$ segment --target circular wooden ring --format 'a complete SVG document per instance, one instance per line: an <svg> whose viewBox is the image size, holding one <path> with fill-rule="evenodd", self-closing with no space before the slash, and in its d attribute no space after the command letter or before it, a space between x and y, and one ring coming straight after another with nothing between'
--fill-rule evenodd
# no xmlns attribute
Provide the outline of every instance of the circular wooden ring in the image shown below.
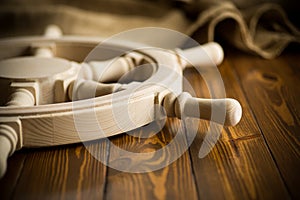
<svg viewBox="0 0 300 200"><path fill-rule="evenodd" d="M50 146L81 142L82 141L98 139L105 136L110 136L134 129L149 123L156 119L157 113L153 109L155 104L160 104L164 95L170 92L177 94L182 93L182 69L180 60L175 52L148 48L136 50L139 52L153 59L157 67L157 71L150 78L145 81L138 87L130 91L125 90L109 95L73 102L66 102L62 103L41 105L29 107L0 107L0 123L14 123L18 125L17 129L20 130L18 144L18 148L24 147L41 146ZM92 49L102 41L98 38L68 37L49 39L42 37L30 37L1 41L0 43L0 59L13 57L24 54L32 43L55 43L56 49L56 55L63 58L78 61L82 61L84 56ZM97 130L87 132L83 138L77 134L78 119L74 113L79 113L83 116L90 114L95 115L98 123L105 135L97 134ZM117 41L103 44L110 49L131 50L141 46L133 43ZM120 125L120 120L115 118L116 116L114 112L116 110L126 110L130 115L130 119L132 123ZM9 46L12 47L10 53L1 51ZM72 49L71 54L65 54L66 49ZM107 59L110 57L109 52L102 59ZM90 124L86 120L78 123L85 123ZM137 112L137 108L142 109L142 112Z"/></svg>

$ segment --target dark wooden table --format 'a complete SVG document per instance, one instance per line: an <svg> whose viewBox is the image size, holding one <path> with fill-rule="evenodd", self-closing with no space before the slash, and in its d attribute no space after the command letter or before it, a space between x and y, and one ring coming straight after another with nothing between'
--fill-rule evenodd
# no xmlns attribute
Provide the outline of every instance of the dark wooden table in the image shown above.
<svg viewBox="0 0 300 200"><path fill-rule="evenodd" d="M225 86L227 96L238 99L243 106L243 117L240 123L235 127L224 128L221 136L212 150L205 158L198 158L199 150L209 125L206 121L190 120L184 123L176 119L169 119L160 133L148 138L133 137L132 134L138 136L143 134L143 130L134 130L131 135L123 134L110 138L111 142L119 147L132 152L149 152L158 150L170 143L176 134L182 134L188 137L190 132L194 130L198 132L189 149L178 159L168 166L157 171L146 173L126 173L107 167L92 156L82 144L76 144L50 148L32 149L24 149L17 152L9 159L7 172L5 176L0 182L0 199L171 199L300 199L300 60L300 50L287 50L283 55L273 60L266 60L232 50L226 52L225 60L219 67ZM136 163L129 157L120 156L111 147L110 143L104 140L90 142L88 146L109 162L113 162L130 167ZM199 74L193 69L187 69L184 76L190 81L199 97L209 97L207 87ZM174 152L165 152L161 158L154 158L146 163L156 165Z"/></svg>

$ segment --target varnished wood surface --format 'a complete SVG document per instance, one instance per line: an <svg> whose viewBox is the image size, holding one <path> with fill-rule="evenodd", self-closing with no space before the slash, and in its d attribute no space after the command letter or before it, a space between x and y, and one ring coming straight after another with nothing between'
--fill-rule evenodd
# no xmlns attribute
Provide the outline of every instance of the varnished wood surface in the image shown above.
<svg viewBox="0 0 300 200"><path fill-rule="evenodd" d="M125 155L121 155L111 146L113 144L120 148L137 153L154 152L168 145L174 138L178 134L183 141L190 139L189 135L193 130L198 132L190 148L178 159L168 166L154 172L140 173L133 173L123 172L107 167L92 156L82 144L76 144L50 148L30 149L24 149L14 154L8 161L8 170L4 178L0 180L0 199L292 199L300 199L300 193L299 187L300 181L300 79L300 49L286 52L275 60L264 60L260 58L232 50L225 52L225 60L219 67L225 85L227 97L232 97L239 100L243 108L243 117L240 123L235 127L225 128L217 143L209 154L203 158L199 158L198 154L208 128L208 123L204 121L192 120L182 121L175 119L168 119L165 127L158 133L146 138L145 131L142 129L109 138L112 143L105 140L94 141L87 144L90 149L108 163L113 162L131 168L137 163ZM203 80L194 69L187 69L184 74L192 86L198 97L209 97L209 93ZM165 151L159 158L153 157L146 162L150 165L159 165L163 160L168 159L173 152ZM160 122L149 127L153 134L159 126ZM178 151L182 148L179 144L175 142L173 151ZM211 84L214 84L212 76Z"/></svg>

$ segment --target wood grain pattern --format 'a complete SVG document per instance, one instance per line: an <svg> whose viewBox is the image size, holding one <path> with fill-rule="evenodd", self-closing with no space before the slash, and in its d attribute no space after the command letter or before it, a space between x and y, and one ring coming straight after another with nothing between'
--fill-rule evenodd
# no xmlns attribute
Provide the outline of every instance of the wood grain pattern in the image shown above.
<svg viewBox="0 0 300 200"><path fill-rule="evenodd" d="M204 136L208 129L208 123L204 122L200 124L198 133L190 149L194 169L197 183L200 198L209 199L217 199L221 198L234 199L278 198L288 198L289 196L275 164L270 154L267 146L253 116L250 112L248 104L238 83L235 79L228 57L219 68L226 88L226 92L227 96L237 98L243 106L243 117L239 125L235 127L225 128L222 133L218 142L208 156L202 159L198 158L199 148L203 143ZM209 97L205 84L197 84L196 92L201 96L205 96ZM195 73L186 72L186 77L191 78L191 82L197 83L201 82ZM195 120L190 120L190 131L194 126ZM214 85L213 80L210 84Z"/></svg>
<svg viewBox="0 0 300 200"><path fill-rule="evenodd" d="M300 198L300 191L296 185L300 180L300 174L295 172L300 168L300 137L299 133L300 127L300 120L299 111L300 105L299 101L300 97L300 88L296 86L300 84L299 71L299 64L296 64L295 60L299 60L295 54L290 56L286 55L274 60L268 61L257 58L252 58L252 62L246 62L250 59L245 54L238 57L234 57L231 61L233 66L236 70L241 81L245 93L256 118L276 163L284 180L288 186L288 189L291 193L292 197L296 198ZM237 66L242 63L243 67ZM287 65L287 62L292 63Z"/></svg>
<svg viewBox="0 0 300 200"><path fill-rule="evenodd" d="M21 117L23 132L23 146L28 147L55 146L56 145L66 144L102 138L105 136L109 136L121 133L124 131L134 129L134 126L138 127L153 121L154 113L153 115L154 93L150 93L142 97L133 97L130 102L133 106L127 105L128 99L124 98L124 102L119 102L118 100L108 99L99 104L102 106L94 107L94 102L86 103L87 108L81 109L77 109L76 104L74 107L74 111L62 112L47 114L42 114L38 116L31 115L29 116ZM145 106L148 110L144 109L145 115L135 115L134 112L137 108ZM124 120L127 116L122 113L125 109L129 113L128 116L132 120ZM112 101L118 101L118 104L112 107ZM99 126L102 128L103 132L99 134ZM77 130L81 130L81 133L78 134Z"/></svg>
<svg viewBox="0 0 300 200"><path fill-rule="evenodd" d="M213 107L217 108L217 112L221 113L226 103L226 109L224 109L225 120L224 125L235 126L240 120L242 112L239 102L233 99L211 100L197 99L193 98L187 93L182 93L182 72L185 67L184 60L190 57L195 64L200 64L199 61L204 61L206 68L209 58L218 63L223 60L223 51L220 45L212 43L204 45L195 49L188 49L189 52L183 60L176 51L150 48L140 49L120 57L116 57L111 65L107 66L110 61L96 63L100 65L93 66L94 62L75 63L62 58L54 57L55 52L51 50L62 39L58 37L52 37L50 46L41 44L45 37L36 37L36 42L41 45L33 45L39 54L28 56L18 56L14 58L4 59L0 63L3 73L0 78L7 81L4 85L10 88L16 88L6 106L0 106L1 123L5 125L1 130L0 169L0 178L6 172L6 162L8 155L14 153L17 142L22 147L35 147L63 145L85 141L89 141L111 136L135 129L145 125L159 118L159 112L155 112L154 104L163 105L175 111L177 117L186 116L210 120L223 124L222 120L209 117ZM128 81L142 81L133 87L113 93L114 87L99 83L99 75L103 77L100 81L116 81L130 71L132 76ZM180 94L177 100L168 105L168 101L163 101L169 93ZM13 117L20 122L16 130L8 124ZM62 104L66 107L73 107L72 111L58 109L55 103ZM74 46L84 42L79 38L74 38ZM5 46L10 41L4 40L0 45ZM18 81L33 81L30 85ZM143 64L147 64L140 69L132 70ZM167 116L174 116L169 114L169 109L165 109ZM137 45L127 47L125 41L124 48L133 48ZM113 41L110 46L113 50L115 46ZM194 110L201 109L201 115ZM68 102L70 97L75 102ZM8 138L12 135L16 135L13 139ZM120 50L116 50L112 57ZM188 53L183 49L181 53ZM47 113L40 111L45 109ZM112 98L107 101L108 96ZM199 55L195 56L198 51Z"/></svg>
<svg viewBox="0 0 300 200"><path fill-rule="evenodd" d="M102 198L104 192L106 171L106 167L100 162L93 158L85 148L84 146L80 145L71 145L73 146L59 147L55 149L48 148L26 152L28 153L22 173L15 187L13 195L13 199L18 199L22 198L29 199L74 199L97 198ZM101 156L107 156L107 144L102 141L89 144L91 148L97 149L100 154L101 151Z"/></svg>
<svg viewBox="0 0 300 200"><path fill-rule="evenodd" d="M109 168L108 172L107 195L107 199L118 199L122 198L129 199L197 199L197 194L189 157L188 152L185 152L181 157L170 165L156 171L143 173L138 173L134 174L122 172ZM180 134L182 140L185 140L185 129L178 119L169 119L162 131L148 138L142 139L137 137L146 134L155 134L154 130L162 126L158 124L154 124L151 130L144 129L143 131L139 130L139 129L129 135L124 135L112 138L111 141L120 148L137 153L155 152L154 156L149 159L143 161L143 167L151 168L153 166L162 164L169 159L170 154L178 153L179 149L182 148L180 142L175 144L176 147L172 153L169 148L158 157L157 151L170 143L176 134ZM118 162L120 165L125 164L132 167L142 161L139 160L133 160L132 157L126 157L118 154L119 152L111 149L109 162ZM128 162L121 162L125 160Z"/></svg>
<svg viewBox="0 0 300 200"><path fill-rule="evenodd" d="M208 127L209 123L193 119L186 121L185 128L182 133L189 139L189 133L194 130L199 131L189 150L171 165L154 172L131 174L106 167L91 156L87 150L80 144L57 147L28 150L24 149L18 152L9 159L9 170L4 178L0 180L0 199L132 199L291 199L298 199L298 186L300 182L299 173L299 115L300 111L299 96L299 66L300 60L299 51L289 52L275 60L269 61L233 51L227 52L225 62L219 67L226 89L227 97L234 97L240 101L243 108L243 117L238 126L224 129L218 142L211 152L204 159L199 159L198 154ZM153 152L170 143L174 137L180 125L180 120L168 119L167 124L159 134L151 136L160 126L149 126L148 131L139 129L117 136L109 138L113 144L123 149L134 152ZM118 155L107 142L102 140L89 143L91 147L97 155L106 157L108 162L129 166L137 164L130 158ZM198 97L210 97L203 81L193 69L187 69L185 74L195 90ZM154 158L146 164L157 165ZM162 158L168 158L171 152L166 152ZM211 84L214 84L212 76Z"/></svg>
<svg viewBox="0 0 300 200"><path fill-rule="evenodd" d="M10 167L8 168L6 173L2 179L0 179L0 197L3 199L11 199L12 195L14 194L15 186L18 182L19 178L23 171L24 165L25 160L27 155L22 152L16 152L13 156L8 159L8 164Z"/></svg>

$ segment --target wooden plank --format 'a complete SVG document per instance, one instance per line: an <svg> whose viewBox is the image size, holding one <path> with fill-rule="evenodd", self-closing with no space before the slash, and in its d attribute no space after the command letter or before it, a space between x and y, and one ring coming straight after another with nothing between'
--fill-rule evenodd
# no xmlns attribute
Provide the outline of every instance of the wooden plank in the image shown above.
<svg viewBox="0 0 300 200"><path fill-rule="evenodd" d="M106 199L197 199L197 193L191 169L191 165L188 152L186 152L171 164L156 171L152 171L144 173L133 173L123 172L115 169L109 168L108 172L106 194ZM155 130L159 130L160 125L155 125L146 130L139 129L129 134L117 136L111 139L111 140L116 146L125 150L137 153L156 152L152 158L142 161L143 165L146 169L150 169L161 164L166 160L170 159L171 155L179 152L182 147L180 143L175 141L175 146L172 150L168 149L161 155L157 154L158 150L170 143L175 135L179 134L181 141L186 139L184 130L180 121L176 119L169 119L162 131L148 138L138 138L138 136L148 136L155 133ZM139 159L134 160L132 157L120 154L117 149L111 149L109 163L113 162L133 168L141 162Z"/></svg>
<svg viewBox="0 0 300 200"><path fill-rule="evenodd" d="M230 57L225 59L224 63L220 66L220 70L226 89L227 97L232 97L238 99L243 106L243 116L241 122L235 127L230 127L223 130L222 134L217 143L210 153L205 157L201 159L198 157L199 151L199 147L203 144L203 140L208 127L208 122L201 122L197 135L190 149L191 156L200 198L205 199L266 199L276 199L274 198L284 199L290 197L282 180L258 126L252 114L248 104L234 74L231 66L228 61L232 58ZM188 80L195 83L197 95L200 97L210 97L210 96L203 81L193 72L185 72ZM189 120L188 126L190 130L197 128L194 124L197 120Z"/></svg>
<svg viewBox="0 0 300 200"><path fill-rule="evenodd" d="M24 166L24 163L26 159L26 152L22 151L21 153L20 151L12 155L14 156L9 157L7 165L7 169L6 173L3 178L0 179L0 189L1 199L5 200L6 199L11 199L16 185L21 174Z"/></svg>
<svg viewBox="0 0 300 200"><path fill-rule="evenodd" d="M52 148L34 149L27 157L22 174L21 175L15 189L13 198L16 199L73 199L101 199L103 196L105 186L106 166L92 157L92 155L86 150L84 146L80 144L76 144L76 145ZM89 144L89 148L93 149L101 155L99 156L107 156L107 147L105 142L100 141Z"/></svg>
<svg viewBox="0 0 300 200"><path fill-rule="evenodd" d="M191 152L193 163L200 199L276 199L274 198L284 199L289 198L288 194L276 168L276 167L261 137L252 137L230 140L220 140L209 154L203 158L198 158L199 148L203 143L203 134L202 137L197 137L191 147ZM204 132L207 127L203 124L203 129L198 130Z"/></svg>
<svg viewBox="0 0 300 200"><path fill-rule="evenodd" d="M251 63L248 56L243 55L237 56L233 56L232 65L237 72L240 79L247 98L268 145L282 176L293 198L300 199L300 191L298 186L300 182L300 175L298 172L300 168L300 117L299 113L300 107L300 89L298 85L300 84L299 72L300 66L299 51L292 54L288 54L273 60L264 60L255 57L251 57Z"/></svg>
<svg viewBox="0 0 300 200"><path fill-rule="evenodd" d="M259 127L252 125L256 123L252 115L251 110L247 103L247 101L244 96L234 74L231 72L231 68L228 64L228 59L225 59L222 65L218 68L223 80L224 85L226 94L226 98L233 98L237 99L240 103L242 107L243 112L241 120L238 125L239 127L243 127L243 131L233 131L229 134L231 135L225 134L220 135L225 139L235 139L243 137L250 137L257 134ZM217 85L216 76L214 71L206 70L200 70L199 72L194 69L188 69L184 71L185 78L186 77L188 82L193 86L193 90L185 85L184 86L184 90L190 92L191 94L195 93L194 95L198 97L205 98L212 98L210 93L216 93L219 89ZM211 85L214 90L210 91L209 90L207 85ZM229 127L230 130L235 128Z"/></svg>

